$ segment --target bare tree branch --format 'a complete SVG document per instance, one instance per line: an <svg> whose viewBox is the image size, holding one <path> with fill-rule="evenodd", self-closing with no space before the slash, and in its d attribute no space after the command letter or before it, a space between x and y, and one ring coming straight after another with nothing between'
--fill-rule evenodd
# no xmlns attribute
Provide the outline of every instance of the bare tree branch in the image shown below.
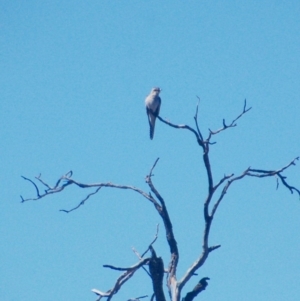
<svg viewBox="0 0 300 301"><path fill-rule="evenodd" d="M156 234L153 240L150 244L145 252L141 255L137 252L133 246L132 249L134 253L135 253L139 260L141 260L144 255L149 251L151 246L154 244L158 237L159 228L159 224L157 224ZM143 269L147 274L151 279L151 276L147 269L146 270L144 266L142 266Z"/></svg>
<svg viewBox="0 0 300 301"><path fill-rule="evenodd" d="M81 183L65 175L63 175L57 182L55 186L51 188L48 184L36 177L38 180L49 187L43 194L40 194L36 184L33 181L22 176L26 180L30 181L36 189L37 193L37 198L30 198L24 199L22 196L22 202L30 201L34 200L38 200L51 194L58 193L62 191L66 187L73 184L81 188L89 188L98 187L94 192L90 194L76 206L69 210L61 209L61 211L68 213L77 209L84 204L87 199L91 196L95 194L103 187L115 188L120 189L126 189L134 191L138 193L155 205L159 205L154 198L153 198L148 194L141 190L133 186L125 185L121 185L110 183L101 183L87 184ZM62 181L65 181L65 183L61 184Z"/></svg>
<svg viewBox="0 0 300 301"><path fill-rule="evenodd" d="M38 177L36 177L41 183L47 187L44 194L40 194L36 184L30 180L36 189L37 193L37 197L35 198L21 199L24 201L37 200L51 194L60 192L67 186L73 184L81 188L91 188L96 187L97 189L86 197L75 207L69 210L60 210L68 213L77 209L84 204L89 197L95 194L103 187L132 190L140 194L152 203L163 220L166 232L167 241L170 247L171 258L168 271L170 276L174 278L176 274L176 269L179 257L177 245L174 235L172 225L164 200L154 186L151 179L153 175L153 171L159 159L159 157L154 163L149 173L146 178L146 182L154 194L158 201L149 193L149 194L133 186L113 184L114 183L101 183L87 184L79 182L69 177L69 173L65 174L57 181L55 186L52 187ZM107 297L110 301L111 296L117 292L121 285L133 275L134 271L132 270L127 270L118 280L114 288L108 292L101 295ZM148 247L151 251L152 244ZM153 242L157 239L155 238Z"/></svg>
<svg viewBox="0 0 300 301"><path fill-rule="evenodd" d="M23 176L21 176L23 179L28 181L31 182L34 186L36 190L37 197L40 198L41 198L41 196L38 188L36 184L30 179ZM25 200L24 199L21 195L22 202L23 202L27 201Z"/></svg>
<svg viewBox="0 0 300 301"><path fill-rule="evenodd" d="M139 301L140 299L148 297L148 295L144 295L144 296L137 297L135 298L131 298L126 301Z"/></svg>
<svg viewBox="0 0 300 301"><path fill-rule="evenodd" d="M112 289L108 290L107 292L103 292L97 289L92 289L92 293L93 292L99 296L100 297L96 300L100 300L103 296L109 298L106 300L110 300L113 296L115 294L116 294L123 284L130 279L133 275L140 267L144 268L144 265L148 265L150 261L150 258L144 258L134 265L130 267L123 268L121 267L117 267L110 265L103 265L103 267L108 268L119 271L126 271L120 276L119 276L115 284Z"/></svg>
<svg viewBox="0 0 300 301"><path fill-rule="evenodd" d="M174 128L181 129L186 129L192 132L196 137L198 143L205 151L205 146L206 146L211 143L210 142L212 135L215 135L229 128L231 128L237 126L236 121L249 111L252 108L246 108L247 104L245 98L244 103L244 104L242 112L234 119L232 121L229 125L226 125L225 119L223 119L223 127L213 132L210 128L208 138L204 140L197 122L198 108L199 103L201 98L197 97L198 99L198 103L196 107L196 113L194 117L194 118L196 125L197 131L191 127L183 124L181 125L174 124L167 120L166 120L159 116L157 116L158 119L164 123Z"/></svg>
<svg viewBox="0 0 300 301"><path fill-rule="evenodd" d="M229 128L235 127L237 125L236 122L239 118L240 118L246 113L250 110L251 110L251 106L250 108L246 108L247 104L245 98L244 102L243 111L233 120L232 121L229 125L226 125L225 119L223 119L223 127L215 131L213 131L209 129L209 136L207 140L209 141L212 135L215 135Z"/></svg>
<svg viewBox="0 0 300 301"><path fill-rule="evenodd" d="M203 137L200 130L198 123L198 109L200 101L200 97L197 96L198 100L198 102L196 108L196 112L194 118L198 134L199 138L200 136L201 141L203 141Z"/></svg>
<svg viewBox="0 0 300 301"><path fill-rule="evenodd" d="M149 258L145 258L145 259L140 260L138 263L130 267L123 268L119 267L117 267L110 265L103 265L103 267L108 268L115 270L122 271L129 271L137 269L143 265L148 264L150 259Z"/></svg>
<svg viewBox="0 0 300 301"><path fill-rule="evenodd" d="M226 193L229 187L233 182L241 179L247 176L255 177L259 178L266 177L278 176L281 180L284 186L286 186L291 192L296 191L299 195L300 197L300 190L288 184L285 179L287 179L281 173L291 166L294 165L296 160L299 160L299 157L295 157L290 163L283 167L277 170L271 170L253 169L249 168L245 170L242 174L236 177L230 179L224 187L219 198L215 204L211 213L212 218L213 217L219 205ZM220 182L225 179L224 177ZM233 176L232 174L230 177Z"/></svg>
<svg viewBox="0 0 300 301"><path fill-rule="evenodd" d="M62 191L66 187L70 185L72 183L68 183L68 182L59 186L61 182L69 176L72 176L72 171L70 171L67 173L59 178L55 186L53 187L51 187L46 183L42 180L40 178L41 174L35 178L45 186L47 187L47 188L43 194L40 193L38 188L36 184L31 180L23 176L21 176L22 178L31 182L34 186L36 190L37 196L36 198L32 198L24 199L21 195L22 202L31 201L35 201L40 199L51 194L58 193Z"/></svg>
<svg viewBox="0 0 300 301"><path fill-rule="evenodd" d="M192 277L193 273L203 265L207 258L210 252L220 247L220 245L208 247L208 241L211 223L214 216L220 203L224 197L228 190L231 184L236 181L240 180L246 176L259 177L257 178L266 177L277 176L284 180L284 184L292 193L294 189L300 196L300 191L296 188L288 184L284 179L286 179L281 173L291 166L294 165L296 160L300 160L298 156L290 162L290 163L283 167L277 170L269 170L253 169L249 168L245 170L242 174L233 178L233 174L228 176L224 176L214 188L208 195L204 206L205 208L204 213L205 221L205 225L203 239L203 250L201 255L192 265L187 271L184 276L178 283L179 290L181 290L187 281ZM213 208L210 214L208 212L208 205L212 199L214 192L227 180L228 180L226 184L223 188L220 195Z"/></svg>
<svg viewBox="0 0 300 301"><path fill-rule="evenodd" d="M158 236L159 228L159 224L157 224L156 234L153 240L150 244L146 251L143 253L141 257L145 257L143 256L148 252L155 242L157 240Z"/></svg>
<svg viewBox="0 0 300 301"><path fill-rule="evenodd" d="M96 300L100 300L103 297L107 297L107 300L111 300L114 294L115 295L117 293L124 283L130 279L134 274L138 268L137 269L129 270L122 274L117 280L113 288L107 291L108 292L103 292L97 289L92 289L91 291L98 295L100 297Z"/></svg>
<svg viewBox="0 0 300 301"><path fill-rule="evenodd" d="M194 120L196 129L184 124L178 125L174 124L169 121L157 116L159 120L173 128L180 129L185 129L194 134L198 144L203 149L202 158L206 173L206 177L208 185L207 195L203 205L203 213L205 225L202 240L202 249L198 256L186 271L181 279L177 282L177 267L179 260L179 251L173 230L173 226L164 199L152 182L153 172L160 158L156 159L149 172L145 180L150 189L149 194L134 186L114 184L115 183L101 183L87 184L76 181L72 178L73 172L69 171L58 179L53 187L48 184L48 183L41 179L41 175L35 177L35 181L22 176L23 179L30 182L34 187L37 197L24 199L21 195L22 202L31 201L36 201L49 195L63 191L67 186L74 185L80 188L94 188L95 190L87 195L78 205L69 210L62 209L63 212L69 213L84 205L89 198L98 193L101 188L106 187L110 188L131 190L139 194L152 203L155 209L162 219L166 233L166 238L170 251L170 259L167 270L165 270L162 258L156 255L153 245L157 239L159 227L157 227L156 235L145 252L141 256L133 247L133 249L139 260L137 263L130 267L123 268L110 265L103 265L103 267L123 272L118 278L111 289L105 292L95 289L91 290L97 295L99 300L104 297L110 301L119 290L125 282L129 280L139 268L144 269L151 278L154 293L150 300L165 301L165 296L163 290L163 279L164 273L167 273L167 285L169 294L172 301L179 301L181 292L186 283L196 274L195 272L205 263L210 253L215 250L221 247L220 245L209 245L209 237L212 222L219 206L226 194L232 183L241 180L247 176L260 178L276 176L277 189L280 181L291 193L296 192L300 196L300 190L287 182L287 178L282 173L291 166L296 164L297 157L288 164L280 169L274 170L253 169L249 167L236 177L234 174L224 175L215 185L209 154L211 145L215 143L210 141L213 135L216 135L230 128L236 127L239 119L252 108L247 108L246 98L241 113L228 124L223 118L222 127L217 130L213 131L209 128L208 137L204 139L198 123L198 113L200 98L198 98ZM201 292L206 289L208 277L205 277L200 280L193 290L187 293L183 301L192 301ZM146 296L136 297L127 301L138 301ZM149 250L151 253L151 258L143 258ZM149 266L149 273L144 266ZM38 189L41 184L44 190ZM214 195L218 190L218 196Z"/></svg>
<svg viewBox="0 0 300 301"><path fill-rule="evenodd" d="M186 129L190 131L195 135L199 145L202 145L203 143L200 136L198 134L193 128L187 125L178 125L174 124L169 121L166 120L159 116L157 116L158 119L164 123L174 128L181 129Z"/></svg>
<svg viewBox="0 0 300 301"><path fill-rule="evenodd" d="M177 285L176 276L176 272L177 266L179 259L179 253L176 240L173 232L173 228L170 217L163 198L156 189L153 184L151 179L154 166L146 178L146 182L149 186L151 190L159 201L161 205L160 207L155 206L157 210L163 220L166 232L166 238L170 248L171 258L168 269L168 277L167 284L170 294L173 286L173 288ZM156 165L157 159L155 163Z"/></svg>
<svg viewBox="0 0 300 301"><path fill-rule="evenodd" d="M213 207L211 214L210 213L211 218L213 218L218 207L223 198L227 192L227 191L229 187L233 182L241 179L247 175L248 169L241 174L241 175L230 179L224 187L219 198Z"/></svg>
<svg viewBox="0 0 300 301"><path fill-rule="evenodd" d="M210 164L209 155L209 145L204 140L204 150L203 159L205 167L207 173L208 183L208 194L206 200L204 204L204 213L205 225L203 237L203 247L202 253L199 258L195 261L187 271L180 281L178 281L178 291L179 293L187 282L192 276L205 262L210 252L220 247L220 245L212 247L208 247L208 241L210 230L212 220L217 209L220 203L224 197L229 187L233 182L241 179L246 176L250 176L263 177L277 175L281 179L283 183L291 192L296 191L300 194L298 189L288 184L280 173L292 165L295 165L295 160L299 159L298 157L286 166L276 171L266 171L255 169L248 169L239 176L233 178L234 174L226 176L226 174L214 187L213 182L213 178ZM226 180L227 183L222 190L221 194L219 198L213 207L212 211L213 212L209 213L209 205L212 199L215 192ZM252 108L246 109L246 100L245 102L243 111L238 117L234 119L230 125L223 128L214 133L220 132L224 130L229 127L236 126L235 122L244 114ZM209 137L206 141L208 141L213 133L211 133ZM255 171L257 174L250 173Z"/></svg>
<svg viewBox="0 0 300 301"><path fill-rule="evenodd" d="M253 169L249 168L249 172L247 175L249 176L261 178L264 177L276 176L275 175L279 177L283 185L289 189L292 194L295 190L300 196L300 190L293 186L289 185L286 181L286 177L281 174L282 172L288 168L293 165L295 166L296 165L295 161L300 159L298 158L300 157L295 157L290 163L284 167L278 170L269 170ZM277 189L278 187L278 182L277 184Z"/></svg>
<svg viewBox="0 0 300 301"><path fill-rule="evenodd" d="M84 205L84 204L89 198L91 196L98 193L98 191L103 187L98 187L95 191L87 195L78 205L73 208L69 210L62 209L58 211L60 211L64 212L69 213L77 209L81 206Z"/></svg>
<svg viewBox="0 0 300 301"><path fill-rule="evenodd" d="M163 289L163 285L164 267L163 261L161 257L157 257L156 253L153 247L151 246L150 245L150 250L152 255L149 261L149 269L152 280L154 294L155 294L156 301L166 301Z"/></svg>

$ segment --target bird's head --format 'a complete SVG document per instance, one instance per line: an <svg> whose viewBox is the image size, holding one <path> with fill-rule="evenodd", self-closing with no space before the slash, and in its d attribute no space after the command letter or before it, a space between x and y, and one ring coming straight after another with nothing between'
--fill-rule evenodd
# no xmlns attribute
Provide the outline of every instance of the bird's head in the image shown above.
<svg viewBox="0 0 300 301"><path fill-rule="evenodd" d="M202 278L199 282L200 283L203 285L207 286L208 285L207 280L211 280L209 279L211 278L206 277Z"/></svg>
<svg viewBox="0 0 300 301"><path fill-rule="evenodd" d="M152 87L151 93L156 95L160 95L158 94L163 90L158 87L154 87L153 89Z"/></svg>

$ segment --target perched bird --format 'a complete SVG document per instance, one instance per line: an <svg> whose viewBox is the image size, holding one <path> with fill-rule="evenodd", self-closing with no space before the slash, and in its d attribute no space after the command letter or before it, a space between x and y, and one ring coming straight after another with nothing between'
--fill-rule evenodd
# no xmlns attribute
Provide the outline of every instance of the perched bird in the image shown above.
<svg viewBox="0 0 300 301"><path fill-rule="evenodd" d="M160 91L161 93L161 89L157 87L153 87L149 95L145 98L146 111L148 118L150 129L150 137L151 141L153 139L155 124L156 118L159 114L161 103L161 99L159 96Z"/></svg>
<svg viewBox="0 0 300 301"><path fill-rule="evenodd" d="M184 301L191 301L201 292L206 289L207 285L208 285L207 280L209 280L211 279L207 277L203 277L193 289L192 291L188 292L183 300Z"/></svg>
<svg viewBox="0 0 300 301"><path fill-rule="evenodd" d="M205 277L201 279L195 287L194 286L193 292L198 294L200 292L203 290L205 290L206 286L208 285L207 280L211 280L209 279L211 278Z"/></svg>

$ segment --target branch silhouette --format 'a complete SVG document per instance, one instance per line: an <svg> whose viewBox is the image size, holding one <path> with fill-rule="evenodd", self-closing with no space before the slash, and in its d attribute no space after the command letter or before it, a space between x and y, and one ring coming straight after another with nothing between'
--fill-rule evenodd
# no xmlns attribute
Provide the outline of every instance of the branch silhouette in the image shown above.
<svg viewBox="0 0 300 301"><path fill-rule="evenodd" d="M198 101L194 118L195 128L184 124L175 124L159 116L156 118L165 124L173 128L186 130L194 135L198 144L201 148L202 152L202 158L206 174L207 188L207 194L203 202L203 209L204 229L202 239L202 247L197 257L190 264L178 281L177 269L179 261L179 251L173 228L172 221L167 208L167 203L155 186L152 180L153 176L153 172L158 163L159 158L156 159L149 172L146 176L145 181L151 191L147 192L134 186L118 184L110 182L86 183L82 183L73 178L73 172L69 171L60 177L53 186L49 184L41 178L41 174L34 178L34 180L21 176L24 180L29 182L33 186L36 196L31 198L21 198L22 203L30 201L36 201L56 193L60 193L70 186L76 186L81 189L93 189L93 191L87 194L77 205L70 209L61 209L62 212L70 213L78 209L103 188L121 189L133 191L151 203L162 220L166 235L166 243L169 248L170 256L168 265L165 269L162 257L157 256L153 246L158 236L158 225L155 237L146 250L141 256L134 248L133 250L138 258L138 262L132 266L124 268L106 264L103 267L123 272L117 279L112 288L105 292L95 289L91 290L97 295L99 300L104 297L109 301L117 294L121 287L126 282L134 275L137 270L141 268L145 270L150 278L152 283L153 292L151 300L161 301L165 301L166 299L163 289L163 277L166 273L166 282L169 296L172 301L179 301L182 292L186 284L204 264L212 251L216 250L222 246L218 245L210 245L209 240L211 226L216 213L220 204L226 195L231 185L247 177L263 178L268 177L275 177L277 189L280 183L292 193L296 192L300 196L300 190L288 182L286 177L283 173L292 166L295 166L299 157L295 158L286 165L277 169L268 170L248 167L242 173L235 175L232 173L225 175L215 183L210 161L210 147L216 143L211 141L212 137L217 135L224 131L237 126L237 121L250 111L251 107L247 108L247 104L246 99L241 111L232 121L228 123L223 119L221 128L214 130L209 129L206 139L204 138L198 123L198 117L200 98L198 97ZM198 283L193 290L187 293L182 301L192 301L197 295L206 289L208 277L204 277ZM134 301L147 297L145 294L144 296L128 299ZM150 257L143 258L148 252L152 253Z"/></svg>

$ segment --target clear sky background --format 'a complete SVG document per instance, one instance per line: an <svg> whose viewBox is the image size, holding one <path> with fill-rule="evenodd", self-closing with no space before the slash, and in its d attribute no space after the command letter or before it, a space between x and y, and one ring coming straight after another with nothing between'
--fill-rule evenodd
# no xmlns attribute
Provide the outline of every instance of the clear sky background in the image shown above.
<svg viewBox="0 0 300 301"><path fill-rule="evenodd" d="M71 188L63 193L34 202L20 203L20 195L33 198L36 190L21 175L32 178L40 173L43 179L52 185L64 173L73 169L75 179L84 183L111 182L136 186L148 192L145 178L156 158L160 157L153 180L168 206L180 252L178 279L200 254L203 229L202 209L207 187L200 149L191 133L171 128L158 121L153 142L149 138L149 130L143 101L154 85L162 88L161 116L175 123L192 125L198 95L201 99L199 110L199 123L204 135L222 125L222 119L231 120L241 112L245 98L253 109L238 121L238 126L215 137L216 144L211 147L212 167L216 182L225 174L238 174L247 168L276 169L288 164L293 158L300 155L300 5L299 1L66 1L1 1L0 5L1 64L0 83L1 169L0 173L1 195L0 300L5 301L69 301L95 300L96 296L89 290L96 288L104 291L110 289L119 273L102 267L105 263L125 267L138 262L131 246L142 253L153 239L157 223L161 223L159 237L154 247L167 266L169 258L162 222L151 204L134 192L103 189L82 207L71 214L62 213L58 209L69 209L77 205L89 191ZM213 223L210 240L211 245L222 244L221 248L212 253L198 275L185 287L183 294L205 275L211 278L207 290L198 296L197 300L294 301L300 297L300 198L280 185L276 191L276 178L262 179L245 179L232 186L221 205ZM140 270L123 288L115 298L120 301L146 294L151 295L151 284L145 272ZM285 173L292 185L300 186L300 163Z"/></svg>

